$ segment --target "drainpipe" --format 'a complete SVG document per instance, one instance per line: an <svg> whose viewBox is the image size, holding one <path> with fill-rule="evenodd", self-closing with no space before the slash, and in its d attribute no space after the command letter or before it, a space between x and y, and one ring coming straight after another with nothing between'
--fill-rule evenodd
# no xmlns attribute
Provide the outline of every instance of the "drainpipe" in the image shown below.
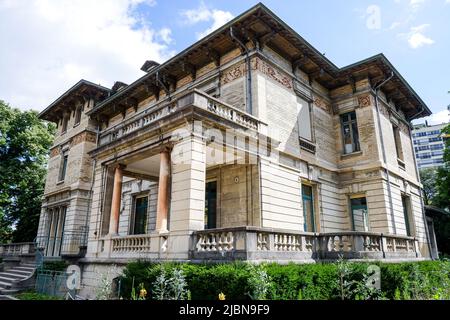
<svg viewBox="0 0 450 320"><path fill-rule="evenodd" d="M91 178L90 195L88 203L88 207L87 211L85 227L86 234L85 235L86 239L85 239L87 242L89 231L90 233L89 226L90 218L92 201L93 195L93 190L95 178L95 173L97 160L94 157L93 163L92 174ZM96 145L98 148L99 144L100 124L97 124L96 135ZM95 230L97 233L97 226Z"/></svg>
<svg viewBox="0 0 450 320"><path fill-rule="evenodd" d="M431 241L429 232L428 225L426 218L425 210L424 209L423 192L422 188L419 188L419 196L421 204L422 217L424 222L425 228L425 232L429 254L432 260L434 260L433 257L431 245ZM410 129L410 140L411 150L413 154L413 158L415 167L416 174L418 182L421 183L420 174L417 164L417 161L415 155L414 147L411 134L411 127ZM424 109L421 106L421 110L412 117L411 118L412 121L414 118L422 113ZM417 257L417 253L416 251L416 255Z"/></svg>
<svg viewBox="0 0 450 320"><path fill-rule="evenodd" d="M381 83L374 87L375 95L375 106L377 114L377 122L380 133L380 142L382 150L383 161L385 165L384 169L387 179L387 186L389 202L391 214L391 221L393 229L393 233L396 234L396 229L395 222L393 205L391 188L390 181L390 177L389 172L387 168L387 163L386 154L383 136L382 132L380 115L378 103L378 93L382 86L392 79L395 73L391 72L391 75L387 78Z"/></svg>
<svg viewBox="0 0 450 320"><path fill-rule="evenodd" d="M247 72L247 90L246 105L246 109L247 113L252 114L253 114L252 101L252 91L251 84L252 86L251 69L251 63L249 55L249 51L245 44L243 43L234 35L232 26L231 28L230 26L230 34L231 38L235 40L245 51L246 56Z"/></svg>

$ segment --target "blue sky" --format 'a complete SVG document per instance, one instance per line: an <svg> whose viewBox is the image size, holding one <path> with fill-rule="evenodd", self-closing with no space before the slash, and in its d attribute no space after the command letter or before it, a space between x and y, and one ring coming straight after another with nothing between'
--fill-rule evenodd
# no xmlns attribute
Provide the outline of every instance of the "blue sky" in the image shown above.
<svg viewBox="0 0 450 320"><path fill-rule="evenodd" d="M78 80L84 78L109 87L118 80L130 83L143 74L138 69L147 58L162 62L193 43L201 37L252 6L259 1L238 0L169 1L155 0L102 0L98 1L78 0L0 0L0 39L3 48L0 52L0 69L3 75L0 80L0 99L23 109L31 108L41 110L55 99ZM352 0L282 1L263 1L263 3L339 67L344 66L381 52L385 54L435 114L430 121L439 123L448 120L448 114L445 110L450 103L450 58L450 0L395 0L373 1Z"/></svg>

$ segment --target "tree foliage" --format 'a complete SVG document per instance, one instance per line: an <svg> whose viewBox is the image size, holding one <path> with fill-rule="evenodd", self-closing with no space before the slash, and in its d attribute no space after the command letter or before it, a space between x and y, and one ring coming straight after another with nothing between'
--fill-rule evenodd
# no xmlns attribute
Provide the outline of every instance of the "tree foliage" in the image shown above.
<svg viewBox="0 0 450 320"><path fill-rule="evenodd" d="M32 241L36 235L45 180L48 151L53 141L55 128L53 124L39 120L36 111L22 111L12 108L0 99L0 222L0 243L11 240L15 242Z"/></svg>
<svg viewBox="0 0 450 320"><path fill-rule="evenodd" d="M438 168L437 174L436 185L436 194L433 199L433 204L441 208L450 212L450 123L441 131L445 138L445 149L443 158L444 162L443 166Z"/></svg>
<svg viewBox="0 0 450 320"><path fill-rule="evenodd" d="M424 198L425 205L432 205L433 203L433 199L437 192L436 188L437 170L434 168L425 168L420 170L420 175L421 183L423 184L423 188Z"/></svg>

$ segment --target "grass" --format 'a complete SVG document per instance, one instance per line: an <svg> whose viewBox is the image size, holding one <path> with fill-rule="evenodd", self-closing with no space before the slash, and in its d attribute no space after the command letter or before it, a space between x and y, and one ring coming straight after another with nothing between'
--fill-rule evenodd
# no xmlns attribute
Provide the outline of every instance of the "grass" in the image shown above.
<svg viewBox="0 0 450 320"><path fill-rule="evenodd" d="M61 300L61 298L56 296L52 296L35 292L36 291L26 291L28 292L23 292L16 295L17 296L14 296L20 300Z"/></svg>

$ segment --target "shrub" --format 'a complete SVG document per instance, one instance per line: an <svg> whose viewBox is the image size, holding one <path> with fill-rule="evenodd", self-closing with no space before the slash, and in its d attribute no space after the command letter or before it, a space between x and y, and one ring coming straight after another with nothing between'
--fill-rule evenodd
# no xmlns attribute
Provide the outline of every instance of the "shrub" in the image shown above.
<svg viewBox="0 0 450 320"><path fill-rule="evenodd" d="M43 264L43 268L44 270L60 272L66 271L68 264L66 261L62 260L57 260L53 261L45 261Z"/></svg>
<svg viewBox="0 0 450 320"><path fill-rule="evenodd" d="M125 268L122 278L122 294L124 298L129 298L133 284L142 284L147 288L152 288L147 297L151 299L184 299L186 295L177 296L172 294L161 295L155 285L170 293L170 279L179 272L178 276L179 280L178 285L184 289L179 292L184 292L188 289L193 300L217 300L220 293L225 294L227 300L248 299L264 299L285 300L306 299L304 300L343 299L450 299L450 261L428 261L409 263L375 263L380 269L381 281L379 290L368 284L372 277L368 267L374 264L345 262L333 263L301 264L291 263L284 265L274 263L259 265L237 262L225 264L207 264L169 263L159 264L137 261L131 263ZM346 284L345 290L342 289L341 275Z"/></svg>
<svg viewBox="0 0 450 320"><path fill-rule="evenodd" d="M35 292L36 291L30 291L26 292L23 292L16 295L15 297L19 299L20 300L61 300L61 298L56 296L52 296Z"/></svg>

